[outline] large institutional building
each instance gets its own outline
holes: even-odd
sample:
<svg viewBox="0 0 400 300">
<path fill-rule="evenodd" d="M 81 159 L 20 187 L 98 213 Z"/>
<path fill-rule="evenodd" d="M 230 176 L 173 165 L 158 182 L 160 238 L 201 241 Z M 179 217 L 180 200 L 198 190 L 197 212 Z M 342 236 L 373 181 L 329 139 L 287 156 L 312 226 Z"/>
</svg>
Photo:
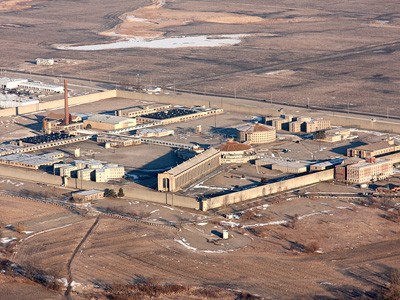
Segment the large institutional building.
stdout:
<svg viewBox="0 0 400 300">
<path fill-rule="evenodd" d="M 155 122 L 160 122 L 161 125 L 165 125 L 175 123 L 184 122 L 197 119 L 202 118 L 218 115 L 223 113 L 223 109 L 213 108 L 208 108 L 200 106 L 189 108 L 173 108 L 166 111 L 157 111 L 157 112 L 139 116 L 136 119 L 138 124 L 150 123 Z"/>
<path fill-rule="evenodd" d="M 400 145 L 396 145 L 393 140 L 389 140 L 387 141 L 383 141 L 375 143 L 373 143 L 361 146 L 355 148 L 347 149 L 347 156 L 352 157 L 366 158 L 367 157 L 373 157 L 398 151 L 400 151 Z"/>
<path fill-rule="evenodd" d="M 131 118 L 135 118 L 139 116 L 158 112 L 160 111 L 164 111 L 169 109 L 173 106 L 169 104 L 162 104 L 152 103 L 154 104 L 150 104 L 141 106 L 137 106 L 120 110 L 116 111 L 116 114 L 119 116 Z"/>
<path fill-rule="evenodd" d="M 387 178 L 393 174 L 393 161 L 386 159 L 379 159 L 372 157 L 370 157 L 365 160 L 360 160 L 354 163 L 354 161 L 349 161 L 335 167 L 335 179 L 340 182 L 343 182 L 351 184 L 357 184 L 366 183 L 372 181 L 382 180 Z"/>
<path fill-rule="evenodd" d="M 71 164 L 55 164 L 53 168 L 54 168 L 54 174 L 64 177 L 71 178 L 76 178 L 87 181 L 106 182 L 112 179 L 118 179 L 122 178 L 125 174 L 125 170 L 123 166 L 119 166 L 115 164 L 105 164 L 102 162 L 94 160 L 76 160 Z"/>
<path fill-rule="evenodd" d="M 318 118 L 314 119 L 310 117 L 304 116 L 286 115 L 282 115 L 278 117 L 266 117 L 265 120 L 266 124 L 271 125 L 277 129 L 275 130 L 286 130 L 295 133 L 305 132 L 308 133 L 319 131 L 331 128 L 331 121 L 328 119 Z"/>
<path fill-rule="evenodd" d="M 210 148 L 202 153 L 163 173 L 158 174 L 158 190 L 166 192 L 175 192 L 180 190 L 184 187 L 187 186 L 205 175 L 213 171 L 221 165 L 221 158 L 220 151 L 213 148 Z"/>
<path fill-rule="evenodd" d="M 276 129 L 273 127 L 257 123 L 255 124 L 246 124 L 237 128 L 238 134 L 238 140 L 241 142 L 246 142 L 250 144 L 260 144 L 274 142 L 276 139 Z"/>
</svg>

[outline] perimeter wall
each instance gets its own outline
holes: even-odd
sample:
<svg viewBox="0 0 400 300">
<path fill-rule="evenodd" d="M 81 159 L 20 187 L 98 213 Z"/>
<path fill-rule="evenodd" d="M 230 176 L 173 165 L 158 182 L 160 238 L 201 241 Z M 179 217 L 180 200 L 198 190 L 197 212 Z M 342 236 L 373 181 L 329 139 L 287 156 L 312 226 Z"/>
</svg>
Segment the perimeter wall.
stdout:
<svg viewBox="0 0 400 300">
<path fill-rule="evenodd" d="M 130 99 L 165 103 L 190 106 L 196 105 L 215 106 L 223 108 L 226 111 L 256 115 L 260 115 L 261 110 L 263 116 L 276 113 L 281 106 L 265 102 L 254 102 L 249 100 L 212 96 L 198 95 L 186 93 L 187 94 L 162 94 L 158 95 L 118 90 L 110 90 L 92 94 L 69 98 L 69 104 L 72 105 L 84 104 L 98 101 L 117 97 Z M 322 117 L 330 119 L 333 125 L 337 125 L 368 130 L 372 130 L 396 133 L 400 133 L 400 123 L 393 120 L 377 119 L 369 117 L 361 117 L 351 114 L 337 113 L 297 108 L 285 107 L 283 112 L 291 114 L 302 114 L 314 117 Z M 30 113 L 50 109 L 62 108 L 64 105 L 64 99 L 49 101 L 36 104 L 14 108 L 0 109 L 0 117 L 5 116 L 11 116 Z"/>
<path fill-rule="evenodd" d="M 312 184 L 324 181 L 329 181 L 334 179 L 334 170 L 330 169 L 301 176 L 294 178 L 281 181 L 238 192 L 233 193 L 208 199 L 202 201 L 202 205 L 201 210 L 206 211 L 209 209 L 216 208 L 235 203 L 269 195 L 282 192 Z"/>
<path fill-rule="evenodd" d="M 49 109 L 64 108 L 64 99 L 58 99 L 60 100 L 55 100 L 43 102 L 36 104 L 18 107 L 14 108 L 0 109 L 0 116 L 12 116 L 31 113 Z M 69 98 L 69 105 L 73 105 L 84 104 L 98 101 L 102 100 L 116 97 L 117 91 L 115 90 L 106 91 L 87 95 L 72 97 Z"/>
<path fill-rule="evenodd" d="M 200 209 L 198 199 L 171 194 L 173 193 L 162 193 L 152 190 L 140 187 L 136 187 L 128 185 L 120 184 L 99 183 L 88 181 L 82 181 L 78 179 L 72 178 L 69 179 L 65 182 L 62 177 L 49 174 L 39 170 L 38 171 L 17 167 L 13 167 L 2 165 L 0 165 L 0 176 L 5 177 L 11 181 L 17 180 L 34 182 L 59 186 L 63 185 L 74 190 L 87 189 L 96 189 L 103 190 L 107 188 L 116 190 L 117 192 L 122 187 L 125 195 L 130 198 L 145 201 L 155 202 L 168 205 L 177 206 L 194 209 Z"/>
<path fill-rule="evenodd" d="M 249 114 L 260 116 L 260 112 L 264 116 L 277 112 L 278 109 L 283 108 L 285 113 L 292 114 L 302 114 L 313 117 L 323 117 L 331 120 L 332 125 L 358 128 L 360 129 L 380 131 L 396 133 L 400 134 L 400 123 L 393 120 L 377 119 L 370 117 L 358 116 L 351 114 L 332 112 L 319 111 L 311 109 L 284 107 L 265 102 L 254 102 L 250 100 L 211 96 L 188 94 L 171 94 L 167 95 L 163 94 L 158 95 L 125 91 L 116 91 L 117 97 L 139 100 L 158 102 L 169 104 L 174 104 L 190 106 L 196 105 L 215 106 L 223 108 L 226 111 Z"/>
</svg>

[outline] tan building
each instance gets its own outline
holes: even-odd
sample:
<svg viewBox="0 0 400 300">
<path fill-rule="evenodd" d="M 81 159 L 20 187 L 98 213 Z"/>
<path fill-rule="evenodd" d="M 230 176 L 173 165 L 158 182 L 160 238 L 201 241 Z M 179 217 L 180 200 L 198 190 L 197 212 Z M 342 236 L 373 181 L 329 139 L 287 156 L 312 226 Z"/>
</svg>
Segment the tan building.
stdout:
<svg viewBox="0 0 400 300">
<path fill-rule="evenodd" d="M 112 179 L 118 179 L 123 178 L 124 174 L 125 176 L 125 171 L 123 166 L 119 166 L 115 164 L 108 164 L 100 168 L 96 169 L 95 172 L 95 181 L 98 182 L 106 182 Z"/>
<path fill-rule="evenodd" d="M 373 157 L 381 155 L 395 152 L 400 150 L 400 145 L 396 145 L 393 140 L 389 140 L 387 141 L 383 141 L 375 143 L 373 143 L 361 146 L 355 148 L 347 149 L 347 156 L 352 157 L 361 157 L 359 158 Z"/>
<path fill-rule="evenodd" d="M 72 193 L 73 200 L 76 202 L 84 202 L 96 200 L 104 198 L 104 191 L 94 190 L 87 190 L 83 191 L 80 191 Z"/>
<path fill-rule="evenodd" d="M 106 115 L 98 114 L 91 116 L 86 120 L 83 123 L 84 128 L 88 129 L 109 130 L 114 130 L 127 128 L 132 127 L 136 125 L 136 120 L 134 119 L 122 117 Z"/>
<path fill-rule="evenodd" d="M 174 130 L 165 128 L 144 128 L 146 129 L 137 130 L 136 135 L 142 137 L 148 138 L 153 137 L 162 137 L 167 136 L 174 135 Z"/>
<path fill-rule="evenodd" d="M 58 132 L 62 132 L 60 131 L 71 133 L 81 129 L 83 129 L 83 124 L 82 122 L 67 124 L 69 125 L 65 125 L 62 119 L 55 119 L 45 118 L 42 123 L 42 126 L 44 133 L 48 134 Z"/>
<path fill-rule="evenodd" d="M 124 147 L 141 144 L 141 142 L 140 138 L 135 138 L 127 136 L 118 135 L 112 134 L 114 135 L 103 134 L 105 135 L 98 135 L 97 138 L 97 142 L 100 143 L 109 144 L 109 146 L 114 147 Z"/>
<path fill-rule="evenodd" d="M 331 127 L 331 121 L 327 119 L 319 118 L 318 119 L 314 119 L 310 121 L 305 122 L 305 130 L 308 134 L 309 133 L 332 128 Z"/>
<path fill-rule="evenodd" d="M 165 125 L 175 123 L 184 122 L 201 118 L 209 117 L 224 113 L 223 112 L 223 109 L 219 109 L 200 107 L 193 108 L 175 108 L 170 110 L 166 112 L 159 112 L 145 115 L 137 117 L 138 124 L 150 123 L 155 122 L 160 122 L 161 125 Z"/>
<path fill-rule="evenodd" d="M 283 124 L 287 123 L 287 121 L 283 119 L 279 118 L 280 119 L 274 119 L 270 121 L 270 124 L 274 127 L 275 127 L 276 130 L 282 130 L 283 128 Z"/>
<path fill-rule="evenodd" d="M 241 142 L 246 142 L 250 144 L 260 144 L 274 142 L 276 139 L 276 129 L 273 127 L 257 123 L 255 124 L 248 124 L 241 126 L 237 128 L 238 134 L 238 140 Z"/>
<path fill-rule="evenodd" d="M 371 181 L 380 180 L 384 179 L 392 175 L 394 170 L 393 165 L 393 161 L 389 159 L 379 159 L 372 157 L 370 157 L 365 160 L 356 157 L 345 160 L 344 163 L 335 167 L 335 180 L 342 182 L 353 184 L 357 184 L 364 183 Z"/>
<path fill-rule="evenodd" d="M 286 130 L 295 133 L 301 132 L 305 132 L 309 133 L 331 128 L 331 121 L 327 119 L 320 118 L 314 119 L 310 117 L 306 116 L 291 115 L 283 114 L 278 117 L 266 117 L 265 120 L 266 124 L 271 125 L 277 129 L 275 130 Z"/>
<path fill-rule="evenodd" d="M 119 166 L 115 164 L 105 164 L 99 161 L 93 160 L 76 160 L 71 164 L 58 164 L 54 165 L 54 174 L 59 176 L 72 178 L 76 178 L 87 181 L 106 182 L 112 179 L 118 179 L 122 178 L 125 174 L 125 170 L 123 166 Z"/>
<path fill-rule="evenodd" d="M 370 157 L 365 160 L 367 161 L 361 162 L 356 164 L 348 165 L 346 171 L 346 182 L 352 184 L 357 184 L 386 179 L 392 175 L 394 171 L 393 167 L 393 163 L 389 160 L 383 159 L 378 159 Z"/>
<path fill-rule="evenodd" d="M 284 159 L 280 159 L 272 157 L 266 157 L 256 161 L 256 165 L 260 166 L 264 166 L 269 168 L 273 170 L 279 171 L 284 173 L 288 173 L 297 174 L 304 173 L 308 171 L 309 164 L 301 162 L 288 160 Z"/>
<path fill-rule="evenodd" d="M 0 164 L 10 165 L 13 166 L 26 168 L 33 169 L 38 169 L 43 166 L 51 166 L 61 161 L 64 157 L 64 152 L 54 152 L 52 153 L 41 154 L 37 155 L 24 153 L 18 153 L 4 156 L 0 156 Z"/>
<path fill-rule="evenodd" d="M 221 163 L 225 164 L 226 163 L 246 163 L 252 160 L 256 159 L 256 153 L 250 145 L 246 144 L 239 143 L 233 140 L 229 140 L 223 144 L 216 148 L 216 149 L 220 150 L 221 158 Z"/>
<path fill-rule="evenodd" d="M 301 132 L 301 130 L 302 124 L 305 122 L 299 121 L 295 121 L 290 123 L 289 124 L 289 132 L 296 133 Z"/>
<path fill-rule="evenodd" d="M 170 109 L 173 106 L 169 104 L 161 104 L 155 103 L 153 104 L 145 105 L 141 106 L 137 106 L 120 110 L 117 111 L 117 115 L 122 117 L 135 118 L 142 115 L 153 113 Z"/>
<path fill-rule="evenodd" d="M 213 148 L 207 150 L 188 160 L 166 172 L 158 174 L 158 190 L 166 192 L 175 192 L 180 190 L 184 187 L 190 184 L 213 171 L 221 165 L 221 155 L 219 151 Z"/>
<path fill-rule="evenodd" d="M 82 169 L 78 170 L 77 174 L 77 178 L 86 181 L 96 181 L 96 177 L 95 176 L 96 170 L 94 169 L 84 168 L 86 169 Z"/>
<path fill-rule="evenodd" d="M 338 142 L 346 139 L 350 137 L 351 135 L 351 130 L 346 128 L 333 128 L 335 129 L 326 130 L 325 133 L 324 137 L 318 140 L 325 142 Z"/>
<path fill-rule="evenodd" d="M 55 164 L 53 167 L 53 171 L 55 175 L 58 175 L 62 177 L 68 177 L 72 178 L 73 177 L 77 177 L 78 171 L 80 168 L 74 165 L 68 164 L 64 164 L 60 163 L 62 164 Z"/>
</svg>

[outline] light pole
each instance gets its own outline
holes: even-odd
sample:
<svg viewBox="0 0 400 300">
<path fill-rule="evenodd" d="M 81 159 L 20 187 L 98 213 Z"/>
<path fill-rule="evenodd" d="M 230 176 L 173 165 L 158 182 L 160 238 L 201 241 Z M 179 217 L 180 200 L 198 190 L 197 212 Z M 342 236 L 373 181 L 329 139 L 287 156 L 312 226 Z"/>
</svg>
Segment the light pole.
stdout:
<svg viewBox="0 0 400 300">
<path fill-rule="evenodd" d="M 386 108 L 387 112 L 387 119 L 389 119 L 389 107 Z"/>
<path fill-rule="evenodd" d="M 350 105 L 354 105 L 348 102 L 347 105 L 347 112 L 349 115 L 350 111 Z"/>
<path fill-rule="evenodd" d="M 220 105 L 222 109 L 222 107 L 223 98 L 222 91 L 223 87 L 221 85 L 220 90 L 221 88 L 220 96 L 220 100 L 221 104 Z"/>
</svg>

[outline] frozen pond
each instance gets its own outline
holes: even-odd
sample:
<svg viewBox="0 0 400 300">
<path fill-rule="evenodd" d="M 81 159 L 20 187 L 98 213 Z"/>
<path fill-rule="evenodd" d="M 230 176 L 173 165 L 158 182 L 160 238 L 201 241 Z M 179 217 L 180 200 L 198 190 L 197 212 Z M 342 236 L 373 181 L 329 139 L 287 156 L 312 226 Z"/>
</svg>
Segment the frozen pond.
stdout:
<svg viewBox="0 0 400 300">
<path fill-rule="evenodd" d="M 229 35 L 214 35 L 210 36 L 206 35 L 192 36 L 184 36 L 165 38 L 155 39 L 133 38 L 110 43 L 76 46 L 61 46 L 57 49 L 66 50 L 91 51 L 108 50 L 117 49 L 140 48 L 166 49 L 190 47 L 216 47 L 240 44 L 242 37 L 249 36 L 246 34 L 231 34 Z"/>
</svg>

